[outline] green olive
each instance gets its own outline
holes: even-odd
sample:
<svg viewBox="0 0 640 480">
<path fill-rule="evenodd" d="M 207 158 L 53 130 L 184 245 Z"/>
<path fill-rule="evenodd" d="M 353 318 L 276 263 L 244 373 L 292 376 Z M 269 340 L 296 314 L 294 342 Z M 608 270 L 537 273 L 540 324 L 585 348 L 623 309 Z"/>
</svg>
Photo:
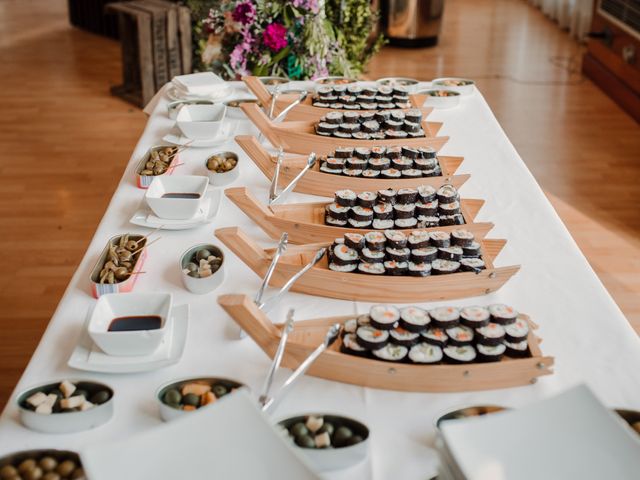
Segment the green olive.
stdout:
<svg viewBox="0 0 640 480">
<path fill-rule="evenodd" d="M 200 403 L 200 399 L 199 396 L 193 393 L 189 393 L 182 398 L 182 403 L 185 405 L 189 405 L 193 406 L 198 407 Z"/>
<path fill-rule="evenodd" d="M 163 399 L 164 403 L 173 407 L 178 407 L 182 399 L 182 396 L 177 389 L 170 389 L 164 394 Z"/>
<path fill-rule="evenodd" d="M 334 444 L 337 446 L 341 446 L 345 445 L 346 441 L 354 435 L 351 429 L 345 426 L 342 426 L 336 429 L 332 439 Z"/>
<path fill-rule="evenodd" d="M 68 477 L 76 468 L 77 467 L 75 463 L 71 460 L 66 460 L 61 463 L 57 466 L 56 473 L 57 473 L 62 477 Z"/>
<path fill-rule="evenodd" d="M 211 257 L 211 253 L 209 250 L 205 249 L 200 249 L 196 254 L 196 260 L 199 261 L 204 259 L 205 261 L 210 255 Z"/>
<path fill-rule="evenodd" d="M 28 471 L 23 474 L 23 479 L 26 480 L 40 480 L 43 476 L 44 474 L 41 468 L 36 466 L 31 470 Z"/>
<path fill-rule="evenodd" d="M 98 405 L 102 404 L 106 402 L 110 399 L 110 393 L 106 390 L 101 390 L 93 395 L 90 399 L 91 403 Z"/>
<path fill-rule="evenodd" d="M 80 467 L 78 467 L 72 474 L 70 477 L 71 480 L 85 480 L 86 478 L 84 470 Z"/>
<path fill-rule="evenodd" d="M 324 422 L 322 427 L 315 434 L 328 433 L 330 437 L 331 436 L 333 435 L 335 429 L 333 424 L 326 422 Z"/>
<path fill-rule="evenodd" d="M 0 470 L 0 477 L 4 480 L 9 480 L 17 476 L 18 475 L 18 471 L 14 466 L 10 465 L 4 465 Z"/>
<path fill-rule="evenodd" d="M 48 472 L 52 471 L 57 467 L 58 463 L 56 459 L 50 456 L 46 456 L 42 458 L 41 458 L 39 462 L 39 466 L 44 470 L 42 471 Z"/>
<path fill-rule="evenodd" d="M 42 480 L 61 480 L 61 479 L 60 475 L 54 472 L 47 472 L 42 478 Z"/>
<path fill-rule="evenodd" d="M 295 438 L 295 443 L 299 446 L 303 448 L 315 448 L 315 443 L 312 437 L 308 435 L 301 435 Z"/>
<path fill-rule="evenodd" d="M 28 458 L 21 462 L 18 467 L 18 472 L 23 475 L 27 472 L 34 469 L 37 465 L 35 460 L 31 458 Z"/>
<path fill-rule="evenodd" d="M 212 391 L 217 398 L 223 397 L 224 396 L 229 393 L 227 387 L 221 384 L 216 384 L 212 387 Z"/>
<path fill-rule="evenodd" d="M 304 435 L 309 435 L 309 431 L 303 422 L 298 422 L 291 427 L 290 432 L 294 437 L 296 437 Z"/>
<path fill-rule="evenodd" d="M 363 438 L 361 436 L 357 435 L 353 435 L 353 436 L 347 439 L 345 443 L 345 446 L 351 446 L 362 442 L 363 440 Z"/>
<path fill-rule="evenodd" d="M 193 262 L 189 262 L 186 267 L 186 268 L 190 273 L 197 272 L 198 268 L 198 266 L 197 264 Z"/>
</svg>

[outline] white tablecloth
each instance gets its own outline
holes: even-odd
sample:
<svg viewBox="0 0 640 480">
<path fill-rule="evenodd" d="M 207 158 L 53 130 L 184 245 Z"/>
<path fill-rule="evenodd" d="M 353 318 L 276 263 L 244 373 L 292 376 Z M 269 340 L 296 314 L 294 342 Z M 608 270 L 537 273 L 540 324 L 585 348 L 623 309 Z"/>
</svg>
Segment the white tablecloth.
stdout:
<svg viewBox="0 0 640 480">
<path fill-rule="evenodd" d="M 454 109 L 433 112 L 429 120 L 445 122 L 440 134 L 451 137 L 441 153 L 466 157 L 459 171 L 473 175 L 460 191 L 465 197 L 486 199 L 477 221 L 492 221 L 497 226 L 488 236 L 509 239 L 496 265 L 522 264 L 522 270 L 499 291 L 483 297 L 447 302 L 457 305 L 507 303 L 528 314 L 539 324 L 543 353 L 556 357 L 555 375 L 540 378 L 536 385 L 501 390 L 450 394 L 405 393 L 368 389 L 305 376 L 274 413 L 275 418 L 308 411 L 334 411 L 363 420 L 371 429 L 371 450 L 368 462 L 350 470 L 336 473 L 329 478 L 423 479 L 436 472 L 437 460 L 433 445 L 433 420 L 441 412 L 463 404 L 492 403 L 515 407 L 540 399 L 580 382 L 586 382 L 607 405 L 640 409 L 640 341 L 615 303 L 604 288 L 502 130 L 479 92 Z M 39 447 L 79 449 L 88 444 L 116 439 L 157 426 L 160 422 L 153 395 L 160 384 L 176 378 L 198 375 L 220 375 L 244 381 L 256 393 L 260 388 L 270 360 L 250 339 L 237 340 L 235 324 L 216 303 L 217 295 L 225 293 L 255 293 L 261 280 L 228 250 L 226 282 L 213 294 L 200 296 L 188 293 L 182 286 L 177 261 L 189 246 L 203 242 L 220 243 L 212 235 L 216 228 L 239 225 L 261 243 L 274 243 L 225 197 L 218 218 L 210 225 L 188 231 L 162 232 L 162 240 L 151 249 L 135 291 L 172 291 L 175 304 L 190 303 L 191 311 L 186 351 L 178 365 L 143 374 L 112 375 L 73 371 L 65 364 L 77 341 L 87 311 L 95 302 L 90 293 L 88 274 L 109 237 L 122 232 L 149 232 L 127 223 L 144 194 L 135 185 L 134 168 L 148 147 L 159 142 L 174 123 L 166 115 L 167 99 L 161 98 L 154 106 L 149 122 L 132 156 L 120 184 L 29 365 L 15 390 L 62 378 L 88 378 L 109 383 L 116 391 L 114 419 L 93 431 L 66 435 L 49 435 L 32 432 L 19 424 L 17 408 L 11 402 L 0 417 L 0 453 Z M 188 150 L 181 155 L 185 164 L 174 174 L 204 174 L 205 157 L 214 150 L 232 150 L 240 154 L 241 176 L 235 185 L 246 185 L 265 202 L 269 183 L 231 138 L 223 147 Z M 282 321 L 287 308 L 295 306 L 297 319 L 366 311 L 368 305 L 290 293 L 270 315 L 276 321 Z M 244 122 L 235 133 L 255 133 L 254 128 Z M 315 197 L 292 193 L 290 201 L 311 200 Z M 275 385 L 288 373 L 281 370 Z"/>
</svg>

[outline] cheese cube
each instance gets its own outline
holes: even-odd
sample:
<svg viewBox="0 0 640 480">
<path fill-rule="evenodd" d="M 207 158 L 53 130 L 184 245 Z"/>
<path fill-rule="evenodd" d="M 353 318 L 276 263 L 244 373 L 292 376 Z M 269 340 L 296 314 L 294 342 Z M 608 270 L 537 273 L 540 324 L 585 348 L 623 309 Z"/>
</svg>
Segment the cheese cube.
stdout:
<svg viewBox="0 0 640 480">
<path fill-rule="evenodd" d="M 80 407 L 81 412 L 82 411 L 85 411 L 90 409 L 94 407 L 94 404 L 90 402 L 85 400 Z"/>
<path fill-rule="evenodd" d="M 52 414 L 52 407 L 46 403 L 42 403 L 36 408 L 35 412 L 39 414 L 43 414 L 47 415 Z"/>
<path fill-rule="evenodd" d="M 47 399 L 47 395 L 45 393 L 41 392 L 36 392 L 36 393 L 30 396 L 26 401 L 35 408 L 36 408 L 43 403 Z"/>
<path fill-rule="evenodd" d="M 68 398 L 62 399 L 60 405 L 62 409 L 71 409 L 79 407 L 86 401 L 84 395 L 75 396 Z"/>
<path fill-rule="evenodd" d="M 314 439 L 315 444 L 317 448 L 321 448 L 330 446 L 331 444 L 330 437 L 327 431 L 323 433 L 315 436 Z"/>
<path fill-rule="evenodd" d="M 65 397 L 66 398 L 70 398 L 73 393 L 76 389 L 76 386 L 67 380 L 65 380 L 60 384 L 59 388 Z"/>
</svg>

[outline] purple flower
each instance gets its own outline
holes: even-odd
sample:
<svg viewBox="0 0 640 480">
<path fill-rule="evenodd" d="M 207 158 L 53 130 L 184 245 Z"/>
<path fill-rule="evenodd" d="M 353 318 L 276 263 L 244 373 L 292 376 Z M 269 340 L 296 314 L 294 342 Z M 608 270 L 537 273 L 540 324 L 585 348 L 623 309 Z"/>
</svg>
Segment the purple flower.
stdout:
<svg viewBox="0 0 640 480">
<path fill-rule="evenodd" d="M 256 15 L 256 11 L 255 7 L 252 2 L 248 1 L 237 4 L 232 14 L 233 20 L 244 25 L 248 24 L 254 19 Z"/>
<path fill-rule="evenodd" d="M 265 29 L 263 33 L 263 41 L 266 46 L 275 52 L 279 51 L 287 46 L 287 40 L 286 38 L 287 30 L 285 26 L 281 24 L 277 23 L 273 23 L 268 25 Z"/>
<path fill-rule="evenodd" d="M 296 8 L 303 8 L 312 12 L 313 13 L 318 13 L 319 9 L 319 4 L 318 0 L 293 0 L 293 6 Z"/>
</svg>

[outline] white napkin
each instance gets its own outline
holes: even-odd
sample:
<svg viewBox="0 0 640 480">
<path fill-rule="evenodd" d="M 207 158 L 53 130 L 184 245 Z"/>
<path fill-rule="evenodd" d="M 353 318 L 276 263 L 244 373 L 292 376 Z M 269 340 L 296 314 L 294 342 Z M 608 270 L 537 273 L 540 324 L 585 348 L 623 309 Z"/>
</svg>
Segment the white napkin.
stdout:
<svg viewBox="0 0 640 480">
<path fill-rule="evenodd" d="M 172 82 L 179 94 L 184 95 L 209 96 L 209 97 L 224 96 L 229 88 L 223 79 L 211 72 L 202 72 L 193 74 L 177 76 L 173 78 Z"/>
</svg>

